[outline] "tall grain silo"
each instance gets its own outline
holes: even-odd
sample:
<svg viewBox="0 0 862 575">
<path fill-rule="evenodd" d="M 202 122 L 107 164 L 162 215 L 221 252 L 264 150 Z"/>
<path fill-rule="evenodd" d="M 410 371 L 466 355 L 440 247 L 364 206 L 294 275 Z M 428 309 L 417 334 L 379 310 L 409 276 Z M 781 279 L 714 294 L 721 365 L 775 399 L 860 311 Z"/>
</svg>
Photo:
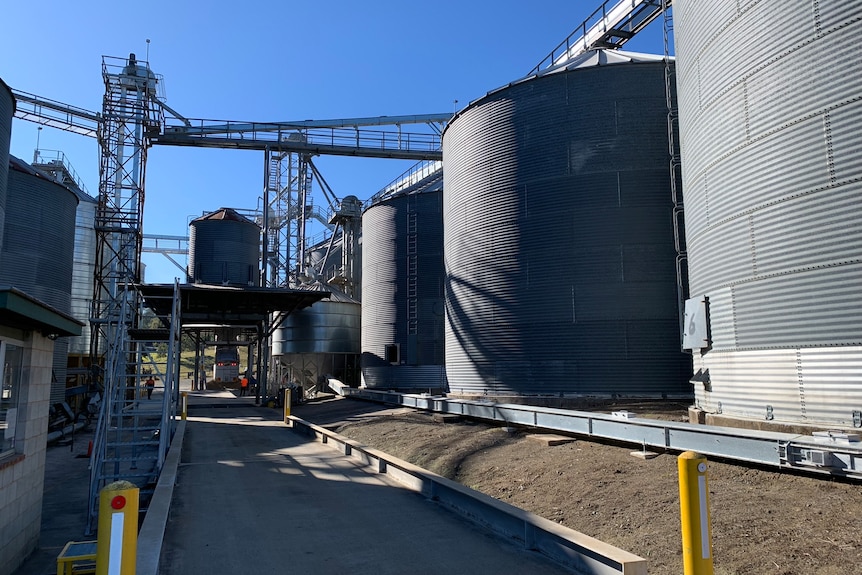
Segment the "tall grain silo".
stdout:
<svg viewBox="0 0 862 575">
<path fill-rule="evenodd" d="M 373 204 L 362 215 L 362 385 L 367 388 L 441 392 L 446 390 L 445 362 L 443 328 L 444 320 L 444 294 L 442 172 L 434 184 L 417 189 L 411 189 Z"/>
<path fill-rule="evenodd" d="M 4 237 L 0 251 L 0 285 L 11 285 L 66 314 L 71 314 L 72 271 L 75 233 L 75 220 L 78 201 L 76 194 L 47 175 L 34 169 L 23 161 L 10 156 Z M 53 374 L 50 400 L 52 404 L 65 401 L 65 393 L 68 339 L 60 338 L 54 344 Z"/>
<path fill-rule="evenodd" d="M 2 242 L 5 218 L 8 179 L 9 159 L 9 154 L 11 135 L 12 120 L 16 107 L 16 102 L 10 88 L 0 78 L 0 248 L 2 248 Z"/>
<path fill-rule="evenodd" d="M 283 384 L 301 385 L 306 392 L 315 390 L 322 391 L 326 389 L 326 377 L 331 376 L 349 385 L 357 387 L 359 376 L 360 336 L 361 309 L 359 303 L 332 286 L 318 283 L 304 288 L 330 292 L 330 296 L 317 302 L 313 306 L 295 311 L 288 315 L 274 331 L 272 348 L 273 362 L 278 380 Z"/>
<path fill-rule="evenodd" d="M 260 229 L 257 224 L 228 207 L 219 210 L 193 220 L 190 224 L 188 275 L 189 282 L 214 285 L 247 286 L 259 286 L 260 270 Z"/>
<path fill-rule="evenodd" d="M 71 316 L 84 323 L 81 336 L 69 338 L 69 350 L 70 362 L 75 361 L 78 367 L 84 367 L 84 358 L 88 358 L 90 351 L 91 327 L 89 320 L 92 313 L 92 302 L 94 286 L 96 243 L 95 222 L 98 201 L 79 189 L 73 188 L 79 201 L 76 213 L 74 251 L 72 271 L 71 300 Z"/>
<path fill-rule="evenodd" d="M 862 43 L 862 5 L 858 2 L 788 2 L 772 0 L 720 4 L 681 0 L 674 2 L 680 127 L 691 299 L 686 305 L 694 355 L 696 405 L 703 411 L 732 418 L 862 428 L 862 152 Z"/>
<path fill-rule="evenodd" d="M 446 287 L 446 370 L 450 391 L 457 395 L 578 397 L 583 396 L 683 397 L 690 395 L 690 358 L 680 350 L 679 311 L 669 163 L 664 59 L 657 56 L 597 50 L 496 90 L 471 103 L 450 122 L 443 136 Z"/>
</svg>

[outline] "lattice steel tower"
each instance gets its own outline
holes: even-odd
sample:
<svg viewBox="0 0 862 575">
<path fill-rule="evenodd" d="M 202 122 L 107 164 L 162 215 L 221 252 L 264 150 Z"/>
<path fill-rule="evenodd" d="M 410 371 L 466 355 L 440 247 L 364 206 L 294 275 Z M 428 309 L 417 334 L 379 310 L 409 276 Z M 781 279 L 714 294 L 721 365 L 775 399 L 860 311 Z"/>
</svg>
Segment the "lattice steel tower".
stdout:
<svg viewBox="0 0 862 575">
<path fill-rule="evenodd" d="M 96 224 L 97 246 L 92 318 L 91 356 L 94 360 L 107 352 L 107 346 L 118 339 L 115 330 L 135 327 L 136 301 L 123 307 L 123 299 L 131 295 L 123 286 L 140 281 L 140 255 L 142 245 L 145 167 L 150 136 L 158 133 L 163 123 L 163 112 L 156 99 L 157 78 L 150 70 L 147 62 L 137 60 L 131 53 L 128 59 L 103 56 L 102 71 L 105 89 L 98 139 L 100 151 L 100 178 Z M 121 317 L 121 309 L 127 309 L 131 317 Z"/>
</svg>

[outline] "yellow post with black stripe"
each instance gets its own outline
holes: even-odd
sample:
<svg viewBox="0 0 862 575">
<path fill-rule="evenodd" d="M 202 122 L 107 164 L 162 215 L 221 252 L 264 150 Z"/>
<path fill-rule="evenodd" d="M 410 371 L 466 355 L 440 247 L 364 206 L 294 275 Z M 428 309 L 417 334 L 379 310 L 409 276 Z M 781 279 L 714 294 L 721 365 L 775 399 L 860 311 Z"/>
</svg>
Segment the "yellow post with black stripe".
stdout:
<svg viewBox="0 0 862 575">
<path fill-rule="evenodd" d="M 188 392 L 183 391 L 185 392 L 181 392 L 181 420 L 187 420 L 188 408 Z"/>
<path fill-rule="evenodd" d="M 708 493 L 707 466 L 706 457 L 695 452 L 688 451 L 681 454 L 678 460 L 683 556 L 684 575 L 714 575 L 713 565 Z"/>
<path fill-rule="evenodd" d="M 139 502 L 139 490 L 133 483 L 126 481 L 116 481 L 104 487 L 100 493 L 100 500 L 96 557 L 96 575 L 134 575 L 136 566 Z"/>
</svg>

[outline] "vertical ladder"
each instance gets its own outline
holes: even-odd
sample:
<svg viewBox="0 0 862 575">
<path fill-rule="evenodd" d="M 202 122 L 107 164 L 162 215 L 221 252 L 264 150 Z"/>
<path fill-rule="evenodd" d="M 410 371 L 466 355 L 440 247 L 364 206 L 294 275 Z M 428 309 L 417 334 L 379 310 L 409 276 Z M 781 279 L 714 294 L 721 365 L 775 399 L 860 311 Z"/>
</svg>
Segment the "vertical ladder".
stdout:
<svg viewBox="0 0 862 575">
<path fill-rule="evenodd" d="M 418 234 L 418 215 L 416 211 L 416 207 L 411 203 L 408 209 L 407 220 L 407 317 L 408 335 L 416 335 L 418 331 Z"/>
<path fill-rule="evenodd" d="M 685 301 L 688 297 L 687 273 L 687 256 L 684 231 L 684 212 L 683 197 L 681 188 L 682 182 L 680 150 L 679 145 L 679 124 L 676 85 L 675 63 L 671 61 L 671 47 L 674 29 L 671 0 L 662 0 L 664 58 L 665 64 L 665 82 L 667 113 L 667 126 L 669 154 L 669 171 L 672 206 L 672 212 L 676 266 L 678 298 L 678 312 L 680 324 L 680 338 L 683 333 L 684 309 Z"/>
</svg>

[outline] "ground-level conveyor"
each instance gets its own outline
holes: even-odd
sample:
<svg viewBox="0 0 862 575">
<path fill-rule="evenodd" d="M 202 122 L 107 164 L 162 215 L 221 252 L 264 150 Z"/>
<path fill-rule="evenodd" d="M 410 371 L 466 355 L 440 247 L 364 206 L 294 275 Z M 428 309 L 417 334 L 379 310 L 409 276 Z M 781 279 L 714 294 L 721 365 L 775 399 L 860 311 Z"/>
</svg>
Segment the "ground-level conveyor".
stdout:
<svg viewBox="0 0 862 575">
<path fill-rule="evenodd" d="M 862 444 L 858 435 L 841 431 L 817 431 L 809 435 L 695 424 L 631 417 L 629 413 L 607 414 L 525 405 L 458 399 L 436 396 L 350 388 L 330 379 L 330 387 L 341 395 L 383 403 L 504 423 L 627 443 L 641 448 L 675 452 L 694 451 L 707 456 L 791 470 L 862 480 Z"/>
</svg>

